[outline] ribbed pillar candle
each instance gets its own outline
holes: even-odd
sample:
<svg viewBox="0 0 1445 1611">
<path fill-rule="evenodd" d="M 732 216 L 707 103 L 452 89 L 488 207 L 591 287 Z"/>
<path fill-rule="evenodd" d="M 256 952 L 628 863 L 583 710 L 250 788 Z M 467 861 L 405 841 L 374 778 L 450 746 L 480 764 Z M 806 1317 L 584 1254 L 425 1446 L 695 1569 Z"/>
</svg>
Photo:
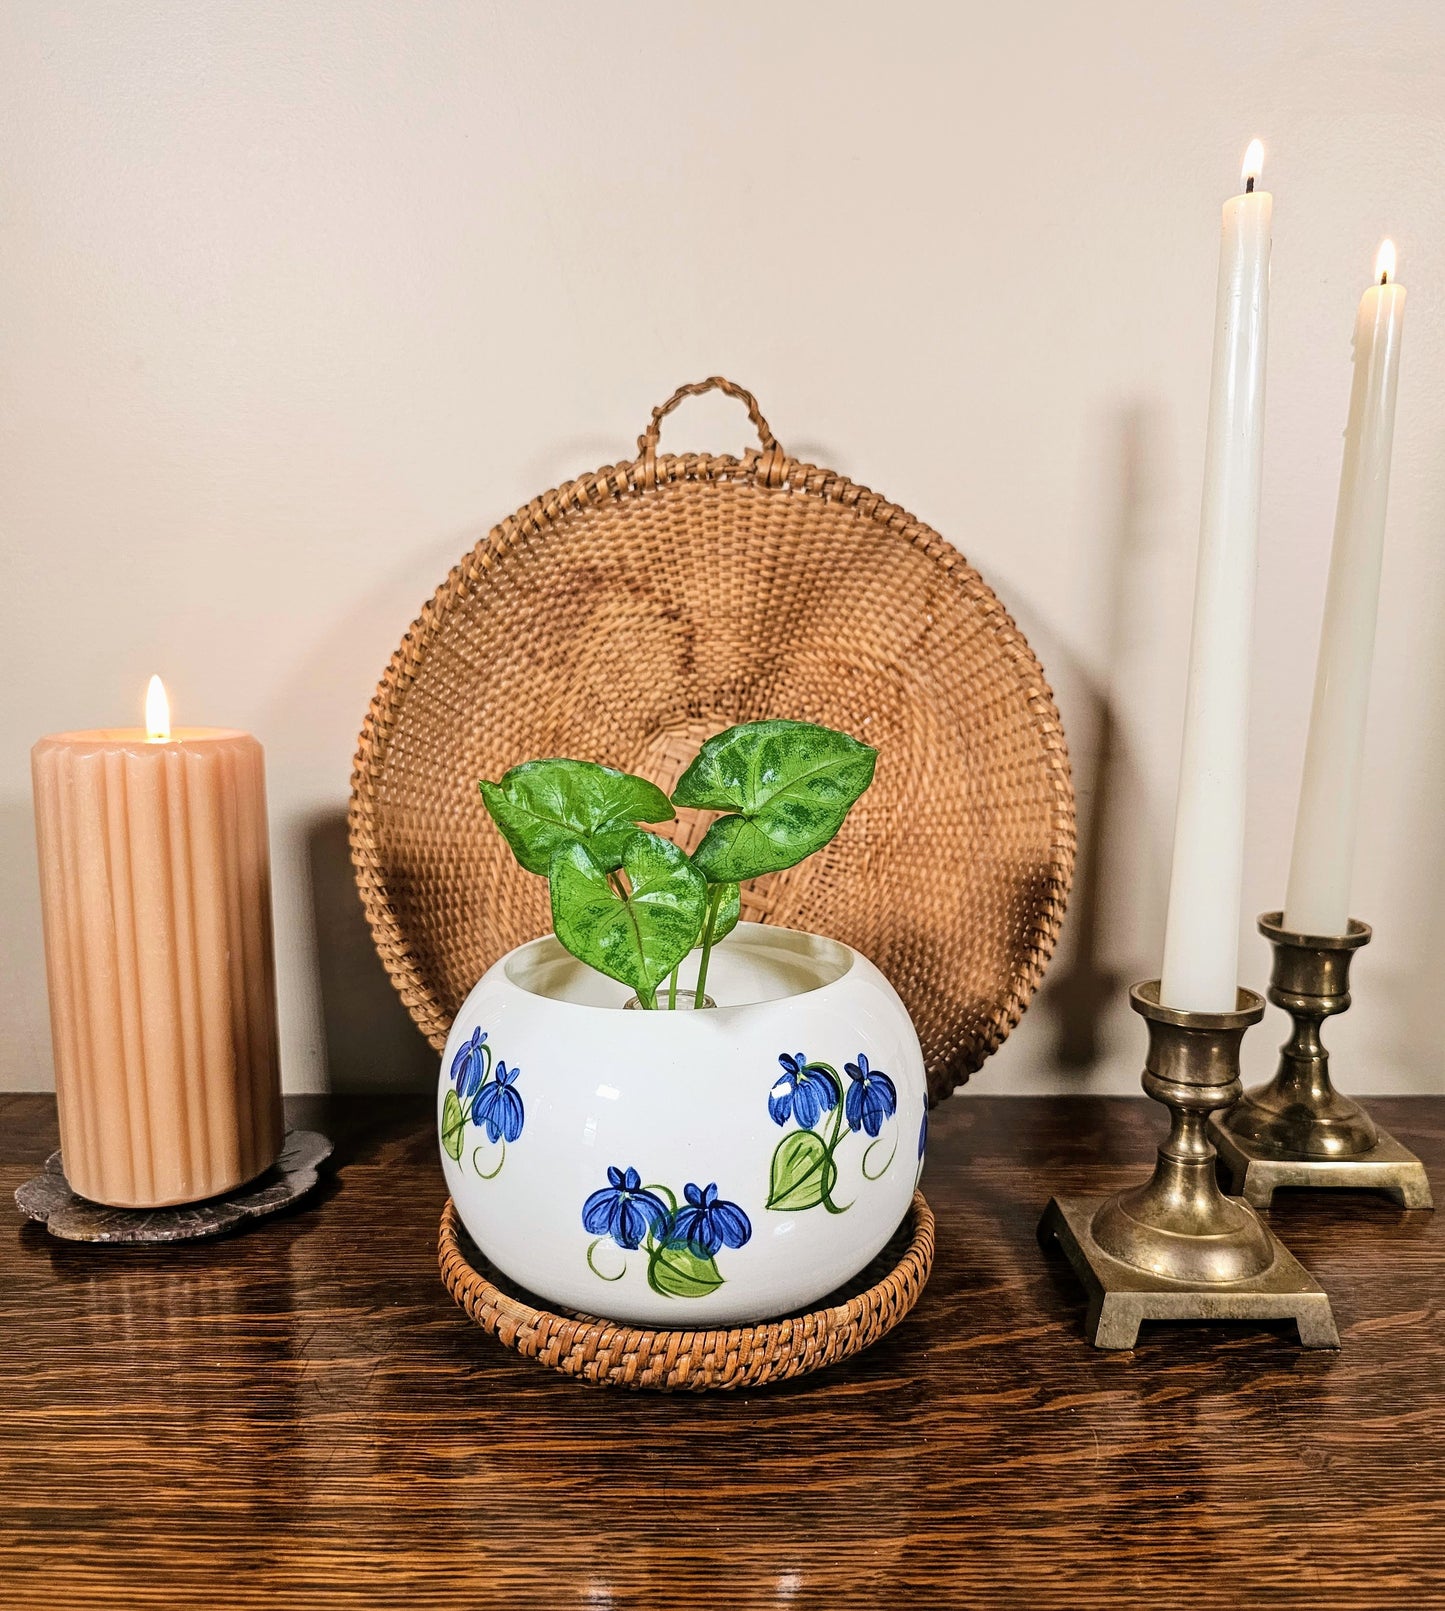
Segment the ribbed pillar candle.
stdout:
<svg viewBox="0 0 1445 1611">
<path fill-rule="evenodd" d="M 128 729 L 69 733 L 42 738 L 31 753 L 63 1165 L 70 1186 L 82 1196 L 110 1205 L 157 1206 L 202 1200 L 258 1176 L 277 1159 L 283 1135 L 278 1061 L 263 752 L 254 736 L 224 729 L 181 729 L 162 741 Z"/>
</svg>

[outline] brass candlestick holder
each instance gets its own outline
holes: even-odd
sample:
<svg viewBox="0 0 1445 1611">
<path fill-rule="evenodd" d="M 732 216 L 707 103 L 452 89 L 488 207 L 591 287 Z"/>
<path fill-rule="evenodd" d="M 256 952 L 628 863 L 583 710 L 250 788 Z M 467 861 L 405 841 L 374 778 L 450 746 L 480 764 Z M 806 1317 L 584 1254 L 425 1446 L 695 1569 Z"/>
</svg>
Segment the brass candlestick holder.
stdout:
<svg viewBox="0 0 1445 1611">
<path fill-rule="evenodd" d="M 1234 1103 L 1240 1094 L 1239 1047 L 1245 1030 L 1263 1017 L 1264 1001 L 1258 994 L 1241 988 L 1235 1012 L 1195 1014 L 1161 1006 L 1157 980 L 1133 986 L 1129 1003 L 1147 1020 L 1149 1043 L 1142 1083 L 1147 1094 L 1168 1107 L 1172 1124 L 1150 1181 L 1109 1198 L 1052 1198 L 1038 1228 L 1041 1244 L 1057 1239 L 1089 1294 L 1086 1333 L 1097 1348 L 1132 1349 L 1143 1320 L 1293 1319 L 1303 1346 L 1337 1348 L 1339 1341 L 1327 1295 L 1277 1239 L 1247 1202 L 1223 1194 L 1217 1183 L 1215 1150 L 1206 1133 L 1207 1116 Z"/>
<path fill-rule="evenodd" d="M 1294 1025 L 1272 1082 L 1247 1093 L 1230 1112 L 1212 1118 L 1209 1131 L 1234 1189 L 1255 1207 L 1268 1207 L 1278 1187 L 1345 1187 L 1385 1192 L 1407 1209 L 1433 1208 L 1429 1183 L 1420 1160 L 1375 1123 L 1362 1107 L 1333 1088 L 1320 1030 L 1325 1019 L 1350 1007 L 1349 970 L 1354 953 L 1371 940 L 1370 926 L 1352 919 L 1347 934 L 1334 937 L 1306 936 L 1284 929 L 1280 912 L 1261 916 L 1258 927 L 1274 948 L 1269 1000 L 1290 1014 Z"/>
</svg>

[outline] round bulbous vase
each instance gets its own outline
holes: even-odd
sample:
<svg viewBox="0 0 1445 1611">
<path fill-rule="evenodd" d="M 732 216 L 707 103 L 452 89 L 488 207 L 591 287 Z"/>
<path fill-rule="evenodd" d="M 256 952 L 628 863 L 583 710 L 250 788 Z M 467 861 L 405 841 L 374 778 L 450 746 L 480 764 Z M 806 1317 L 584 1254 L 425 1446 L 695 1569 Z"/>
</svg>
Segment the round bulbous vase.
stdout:
<svg viewBox="0 0 1445 1611">
<path fill-rule="evenodd" d="M 795 931 L 742 922 L 713 952 L 706 989 L 715 1009 L 627 1011 L 631 991 L 574 960 L 551 935 L 523 945 L 498 961 L 473 988 L 454 1021 L 443 1058 L 437 1106 L 444 1173 L 462 1221 L 480 1250 L 504 1277 L 555 1306 L 625 1322 L 688 1329 L 764 1320 L 811 1306 L 866 1268 L 906 1215 L 922 1166 L 927 1120 L 927 1084 L 918 1037 L 897 992 L 869 961 L 840 942 Z"/>
</svg>

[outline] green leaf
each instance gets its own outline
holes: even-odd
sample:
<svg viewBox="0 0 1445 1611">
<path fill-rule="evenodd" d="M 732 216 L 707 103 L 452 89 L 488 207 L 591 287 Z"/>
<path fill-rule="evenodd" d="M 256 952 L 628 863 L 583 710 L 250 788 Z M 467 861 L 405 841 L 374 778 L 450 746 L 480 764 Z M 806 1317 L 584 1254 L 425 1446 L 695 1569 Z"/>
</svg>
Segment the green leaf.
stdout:
<svg viewBox="0 0 1445 1611">
<path fill-rule="evenodd" d="M 837 1167 L 823 1139 L 813 1130 L 788 1133 L 776 1148 L 772 1159 L 769 1194 L 765 1207 L 782 1211 L 799 1211 L 822 1205 L 830 1196 L 837 1179 Z"/>
<path fill-rule="evenodd" d="M 460 1101 L 455 1089 L 448 1089 L 444 1101 L 441 1129 L 441 1139 L 444 1150 L 454 1161 L 459 1162 L 462 1154 L 465 1119 Z"/>
<path fill-rule="evenodd" d="M 631 887 L 623 895 L 605 870 L 580 842 L 564 845 L 554 855 L 550 871 L 553 924 L 558 939 L 575 957 L 647 997 L 699 940 L 707 899 L 707 885 L 680 848 L 657 835 L 634 829 L 622 848 L 621 865 Z"/>
<path fill-rule="evenodd" d="M 648 1272 L 649 1287 L 659 1294 L 672 1297 L 705 1297 L 724 1283 L 713 1258 L 699 1255 L 685 1245 L 665 1244 L 654 1249 L 650 1257 Z"/>
<path fill-rule="evenodd" d="M 877 751 L 845 734 L 811 724 L 788 721 L 764 721 L 735 727 L 707 741 L 684 773 L 672 795 L 676 805 L 733 813 L 713 823 L 693 856 L 694 865 L 711 883 L 735 882 L 790 868 L 833 838 L 854 802 L 872 781 Z"/>
<path fill-rule="evenodd" d="M 736 882 L 727 885 L 715 919 L 713 937 L 714 945 L 728 935 L 736 926 L 740 917 L 740 891 Z"/>
<path fill-rule="evenodd" d="M 525 870 L 546 875 L 557 849 L 580 842 L 606 871 L 620 865 L 623 844 L 639 822 L 659 822 L 672 819 L 676 813 L 662 790 L 645 779 L 589 762 L 550 758 L 526 763 L 510 769 L 497 784 L 483 780 L 479 786 L 485 805 Z"/>
</svg>

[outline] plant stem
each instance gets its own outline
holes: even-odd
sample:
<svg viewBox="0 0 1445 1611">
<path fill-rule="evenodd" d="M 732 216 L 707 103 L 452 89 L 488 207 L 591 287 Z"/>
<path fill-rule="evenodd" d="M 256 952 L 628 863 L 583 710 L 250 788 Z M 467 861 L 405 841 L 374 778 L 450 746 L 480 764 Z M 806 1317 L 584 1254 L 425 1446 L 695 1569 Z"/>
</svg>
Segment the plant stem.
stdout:
<svg viewBox="0 0 1445 1611">
<path fill-rule="evenodd" d="M 655 989 L 643 990 L 639 989 L 636 994 L 643 1009 L 648 1010 L 657 1010 Z"/>
<path fill-rule="evenodd" d="M 676 1010 L 681 961 L 679 962 L 672 972 L 669 980 L 668 993 L 668 1010 Z"/>
<path fill-rule="evenodd" d="M 726 886 L 721 883 L 710 886 L 703 933 L 700 964 L 695 990 L 694 1009 L 702 1009 L 705 1002 L 705 987 L 716 921 Z"/>
</svg>

